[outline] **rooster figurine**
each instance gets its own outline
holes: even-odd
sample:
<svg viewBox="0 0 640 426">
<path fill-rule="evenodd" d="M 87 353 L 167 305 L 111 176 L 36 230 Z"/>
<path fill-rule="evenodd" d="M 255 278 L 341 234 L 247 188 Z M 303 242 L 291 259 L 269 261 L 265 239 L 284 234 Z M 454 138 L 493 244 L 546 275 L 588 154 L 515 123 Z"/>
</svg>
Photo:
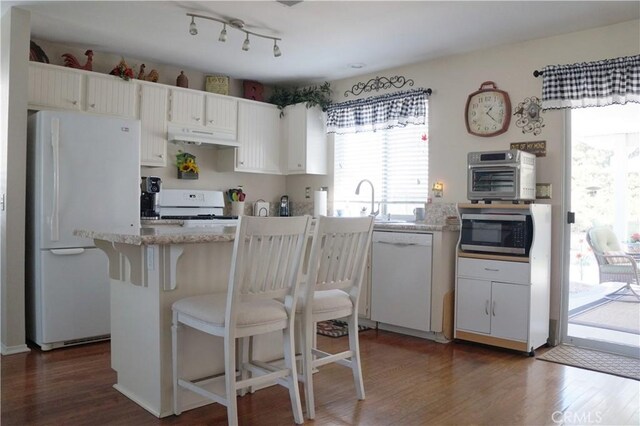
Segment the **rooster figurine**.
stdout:
<svg viewBox="0 0 640 426">
<path fill-rule="evenodd" d="M 85 70 L 92 71 L 92 65 L 93 51 L 88 49 L 85 53 L 86 57 L 87 55 L 87 60 L 85 64 L 81 65 L 75 56 L 69 53 L 66 53 L 61 56 L 64 58 L 64 65 L 67 67 L 80 69 Z"/>
<path fill-rule="evenodd" d="M 145 64 L 141 64 L 137 79 L 142 80 L 154 82 L 157 82 L 159 78 L 159 74 L 156 69 L 152 69 L 149 73 L 149 74 L 145 76 Z"/>
</svg>

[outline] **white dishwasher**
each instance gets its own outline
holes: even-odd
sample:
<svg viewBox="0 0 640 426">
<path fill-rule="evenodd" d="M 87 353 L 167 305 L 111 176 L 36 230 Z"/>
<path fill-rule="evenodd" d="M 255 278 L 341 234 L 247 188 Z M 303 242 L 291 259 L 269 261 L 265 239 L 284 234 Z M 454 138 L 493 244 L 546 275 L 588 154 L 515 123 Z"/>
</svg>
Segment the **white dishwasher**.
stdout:
<svg viewBox="0 0 640 426">
<path fill-rule="evenodd" d="M 371 299 L 371 319 L 383 323 L 423 331 L 430 331 L 431 285 L 432 263 L 432 250 L 433 238 L 432 234 L 385 231 L 374 231 L 372 238 L 372 257 L 371 272 L 372 276 Z"/>
</svg>

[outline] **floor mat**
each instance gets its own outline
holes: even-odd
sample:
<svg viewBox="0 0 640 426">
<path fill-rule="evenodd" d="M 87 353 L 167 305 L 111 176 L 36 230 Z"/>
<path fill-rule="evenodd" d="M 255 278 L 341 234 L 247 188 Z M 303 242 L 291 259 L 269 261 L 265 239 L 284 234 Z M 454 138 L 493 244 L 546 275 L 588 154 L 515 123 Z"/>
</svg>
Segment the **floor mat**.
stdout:
<svg viewBox="0 0 640 426">
<path fill-rule="evenodd" d="M 567 345 L 560 345 L 539 356 L 538 355 L 537 359 L 581 368 L 633 379 L 640 381 L 640 359 L 631 358 Z"/>
<path fill-rule="evenodd" d="M 340 337 L 348 335 L 348 326 L 346 322 L 337 320 L 331 320 L 327 321 L 317 322 L 317 334 L 318 334 L 330 337 Z M 371 329 L 365 326 L 359 325 L 359 332 Z"/>
<path fill-rule="evenodd" d="M 608 329 L 636 334 L 640 334 L 640 303 L 630 303 L 628 302 L 607 300 L 600 304 L 581 311 L 575 314 L 570 315 L 569 319 L 569 323 Z"/>
</svg>

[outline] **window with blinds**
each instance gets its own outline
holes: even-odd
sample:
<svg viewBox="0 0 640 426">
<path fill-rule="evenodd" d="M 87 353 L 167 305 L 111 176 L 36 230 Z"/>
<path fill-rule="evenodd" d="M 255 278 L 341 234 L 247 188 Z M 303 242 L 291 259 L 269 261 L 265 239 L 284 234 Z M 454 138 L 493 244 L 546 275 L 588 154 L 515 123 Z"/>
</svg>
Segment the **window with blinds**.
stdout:
<svg viewBox="0 0 640 426">
<path fill-rule="evenodd" d="M 369 215 L 371 203 L 371 187 L 363 182 L 359 196 L 355 194 L 356 187 L 362 179 L 368 179 L 373 183 L 375 191 L 375 201 L 374 210 L 380 210 L 380 214 L 405 215 L 412 215 L 414 207 L 424 207 L 429 192 L 428 179 L 428 145 L 427 141 L 428 129 L 426 125 L 415 125 L 372 132 L 335 135 L 334 174 L 334 210 L 339 214 L 347 216 L 357 216 L 364 208 Z"/>
</svg>

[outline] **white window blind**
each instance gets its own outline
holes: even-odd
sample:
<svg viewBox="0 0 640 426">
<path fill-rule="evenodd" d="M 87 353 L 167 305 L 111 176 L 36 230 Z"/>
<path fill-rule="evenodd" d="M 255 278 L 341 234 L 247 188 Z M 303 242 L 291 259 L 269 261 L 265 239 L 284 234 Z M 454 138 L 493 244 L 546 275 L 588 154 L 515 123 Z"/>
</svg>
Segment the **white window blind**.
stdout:
<svg viewBox="0 0 640 426">
<path fill-rule="evenodd" d="M 354 194 L 356 188 L 361 179 L 368 179 L 373 183 L 375 190 L 375 211 L 380 206 L 380 214 L 411 215 L 415 207 L 423 206 L 427 199 L 429 190 L 428 181 L 428 145 L 427 141 L 428 129 L 426 124 L 369 132 L 335 135 L 334 174 L 334 208 L 336 212 L 351 216 L 359 214 L 363 207 L 370 213 L 371 197 L 371 189 L 367 184 L 363 184 L 359 195 Z"/>
</svg>

